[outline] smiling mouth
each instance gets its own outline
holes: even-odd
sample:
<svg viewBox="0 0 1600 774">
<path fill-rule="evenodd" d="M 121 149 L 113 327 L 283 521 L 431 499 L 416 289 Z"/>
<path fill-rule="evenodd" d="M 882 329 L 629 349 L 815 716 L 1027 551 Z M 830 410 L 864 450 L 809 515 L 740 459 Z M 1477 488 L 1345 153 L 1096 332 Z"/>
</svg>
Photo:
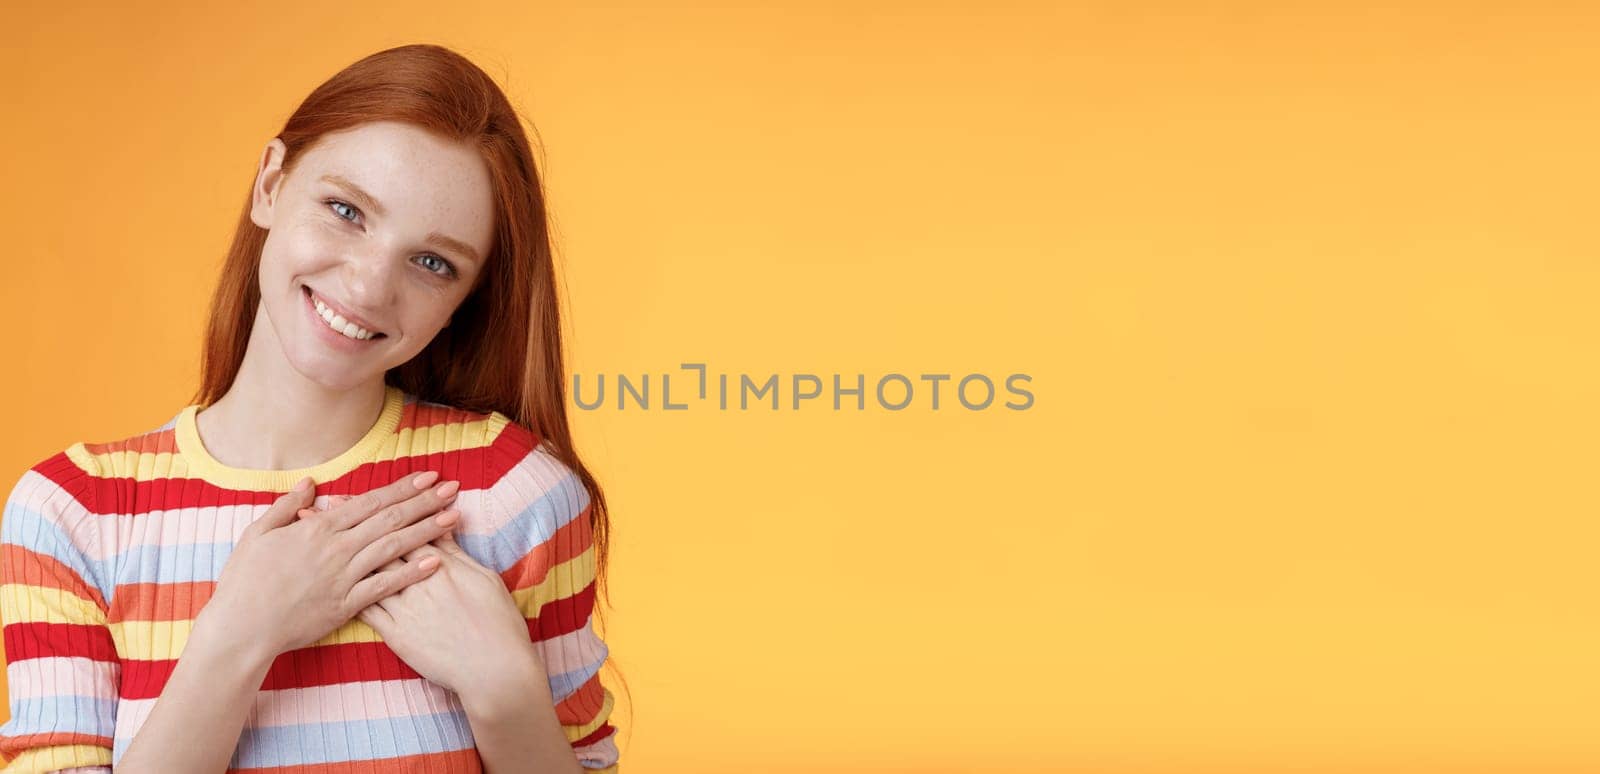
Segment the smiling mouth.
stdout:
<svg viewBox="0 0 1600 774">
<path fill-rule="evenodd" d="M 334 323 L 339 318 L 337 314 L 320 302 L 314 295 L 308 285 L 302 285 L 302 290 L 308 301 L 313 307 L 313 312 L 319 316 L 328 328 L 354 341 L 369 341 L 386 338 L 386 334 L 379 332 L 373 332 L 364 338 L 347 334 L 342 329 L 335 327 Z M 323 309 L 327 309 L 327 314 L 336 318 L 332 320 L 323 315 Z M 354 324 L 349 321 L 346 321 L 345 329 Z"/>
</svg>

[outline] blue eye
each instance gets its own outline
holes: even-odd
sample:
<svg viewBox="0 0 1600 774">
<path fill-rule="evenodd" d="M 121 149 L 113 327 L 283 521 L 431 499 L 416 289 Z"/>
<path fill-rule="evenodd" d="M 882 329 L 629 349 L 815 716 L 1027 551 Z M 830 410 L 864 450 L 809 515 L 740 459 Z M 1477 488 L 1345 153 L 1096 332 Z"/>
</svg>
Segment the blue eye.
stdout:
<svg viewBox="0 0 1600 774">
<path fill-rule="evenodd" d="M 458 272 L 450 262 L 436 255 L 426 254 L 422 258 L 437 261 L 443 271 L 437 271 L 432 268 L 427 269 L 432 273 L 445 278 L 454 278 L 458 276 Z M 337 199 L 328 199 L 324 202 L 342 219 L 352 223 L 357 222 L 351 217 L 346 217 L 339 208 L 343 207 L 355 215 L 359 215 L 360 211 L 352 206 Z"/>
<path fill-rule="evenodd" d="M 444 269 L 444 273 L 439 275 L 452 278 L 458 275 L 455 268 L 446 260 L 438 256 L 430 254 L 427 254 L 420 257 L 424 259 L 434 259 Z M 437 274 L 440 272 L 433 272 Z"/>
<path fill-rule="evenodd" d="M 355 208 L 343 202 L 336 199 L 331 199 L 326 202 L 336 213 L 340 213 L 337 207 L 343 207 L 354 213 L 360 214 Z M 342 213 L 338 216 L 353 223 L 355 221 L 351 218 L 347 218 Z"/>
</svg>

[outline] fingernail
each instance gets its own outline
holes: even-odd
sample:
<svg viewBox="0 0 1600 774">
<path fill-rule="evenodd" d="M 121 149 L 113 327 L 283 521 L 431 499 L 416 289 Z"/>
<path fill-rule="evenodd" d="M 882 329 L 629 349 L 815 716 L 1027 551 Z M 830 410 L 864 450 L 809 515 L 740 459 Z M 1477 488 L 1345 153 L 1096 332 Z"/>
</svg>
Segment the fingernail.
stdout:
<svg viewBox="0 0 1600 774">
<path fill-rule="evenodd" d="M 443 512 L 436 517 L 436 522 L 441 526 L 450 526 L 456 523 L 459 518 L 460 512 L 454 508 Z"/>
<path fill-rule="evenodd" d="M 308 476 L 299 480 L 294 487 L 294 491 L 301 493 L 303 493 L 312 487 L 312 478 Z"/>
<path fill-rule="evenodd" d="M 426 571 L 431 570 L 441 562 L 438 556 L 426 556 L 418 562 L 419 569 Z"/>
<path fill-rule="evenodd" d="M 447 497 L 453 494 L 459 489 L 460 481 L 451 480 L 437 487 L 433 492 L 440 497 Z"/>
<path fill-rule="evenodd" d="M 420 490 L 426 488 L 434 482 L 440 474 L 436 471 L 427 471 L 414 477 L 412 481 L 416 489 Z"/>
</svg>

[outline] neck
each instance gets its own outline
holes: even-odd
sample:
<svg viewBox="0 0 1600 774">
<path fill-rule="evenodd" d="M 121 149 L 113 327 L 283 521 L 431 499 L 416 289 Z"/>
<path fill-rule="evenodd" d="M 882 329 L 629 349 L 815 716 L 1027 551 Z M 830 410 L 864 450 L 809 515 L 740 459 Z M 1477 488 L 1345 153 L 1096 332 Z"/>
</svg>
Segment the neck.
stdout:
<svg viewBox="0 0 1600 774">
<path fill-rule="evenodd" d="M 355 445 L 379 419 L 386 391 L 382 375 L 351 387 L 330 387 L 307 378 L 288 364 L 262 309 L 258 310 L 243 361 L 228 391 L 213 403 L 195 414 L 196 429 L 207 450 L 220 462 L 233 467 L 274 470 L 310 467 L 325 462 Z"/>
</svg>

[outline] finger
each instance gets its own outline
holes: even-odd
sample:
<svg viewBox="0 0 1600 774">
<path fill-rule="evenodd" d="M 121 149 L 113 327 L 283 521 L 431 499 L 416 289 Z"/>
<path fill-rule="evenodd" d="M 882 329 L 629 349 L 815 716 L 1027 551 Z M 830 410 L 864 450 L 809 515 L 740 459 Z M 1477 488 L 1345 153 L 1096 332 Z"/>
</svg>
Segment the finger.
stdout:
<svg viewBox="0 0 1600 774">
<path fill-rule="evenodd" d="M 324 502 L 320 508 L 313 504 L 312 507 L 302 508 L 297 512 L 297 516 L 302 519 L 330 509 L 335 506 L 350 499 L 350 495 L 329 495 L 324 498 Z"/>
<path fill-rule="evenodd" d="M 354 584 L 346 602 L 359 611 L 364 609 L 426 578 L 434 572 L 440 564 L 440 559 L 429 557 L 418 562 L 405 564 L 404 568 L 380 571 Z"/>
<path fill-rule="evenodd" d="M 391 614 L 380 605 L 375 603 L 364 608 L 359 612 L 357 618 L 366 623 L 378 633 L 380 637 L 387 639 L 387 633 L 395 623 Z"/>
<path fill-rule="evenodd" d="M 262 516 L 247 526 L 247 533 L 258 534 L 295 522 L 298 510 L 309 503 L 314 496 L 315 482 L 309 477 L 303 477 L 290 491 L 278 497 Z"/>
<path fill-rule="evenodd" d="M 386 563 L 381 567 L 374 571 L 375 572 L 387 570 L 400 569 L 404 568 L 408 560 L 403 558 L 397 558 Z"/>
<path fill-rule="evenodd" d="M 425 557 L 446 557 L 447 553 L 444 546 L 437 543 L 451 532 L 446 529 L 445 533 L 428 542 L 406 552 L 405 561 L 420 561 Z"/>
<path fill-rule="evenodd" d="M 459 494 L 460 481 L 451 480 L 413 494 L 410 498 L 381 508 L 377 512 L 361 518 L 345 531 L 351 541 L 359 547 L 377 540 L 385 534 L 398 530 L 439 512 L 455 500 Z M 362 494 L 343 506 L 337 506 L 329 512 L 333 513 L 348 507 L 362 507 Z"/>
<path fill-rule="evenodd" d="M 443 553 L 453 556 L 460 557 L 466 556 L 465 550 L 461 548 L 455 539 L 454 531 L 453 530 L 442 535 L 433 541 L 433 545 L 437 546 Z"/>
<path fill-rule="evenodd" d="M 348 529 L 383 509 L 418 497 L 419 493 L 429 488 L 439 477 L 438 471 L 426 471 L 419 474 L 407 474 L 387 485 L 359 494 L 328 509 L 333 516 L 333 526 L 338 529 Z"/>
<path fill-rule="evenodd" d="M 377 535 L 352 557 L 351 564 L 358 572 L 365 574 L 374 570 L 391 560 L 405 555 L 409 552 L 428 543 L 442 533 L 447 532 L 459 521 L 460 511 L 451 507 L 431 518 L 424 518 L 414 523 L 389 532 Z M 360 532 L 366 533 L 366 523 Z M 351 530 L 351 534 L 357 534 L 358 530 Z"/>
</svg>

